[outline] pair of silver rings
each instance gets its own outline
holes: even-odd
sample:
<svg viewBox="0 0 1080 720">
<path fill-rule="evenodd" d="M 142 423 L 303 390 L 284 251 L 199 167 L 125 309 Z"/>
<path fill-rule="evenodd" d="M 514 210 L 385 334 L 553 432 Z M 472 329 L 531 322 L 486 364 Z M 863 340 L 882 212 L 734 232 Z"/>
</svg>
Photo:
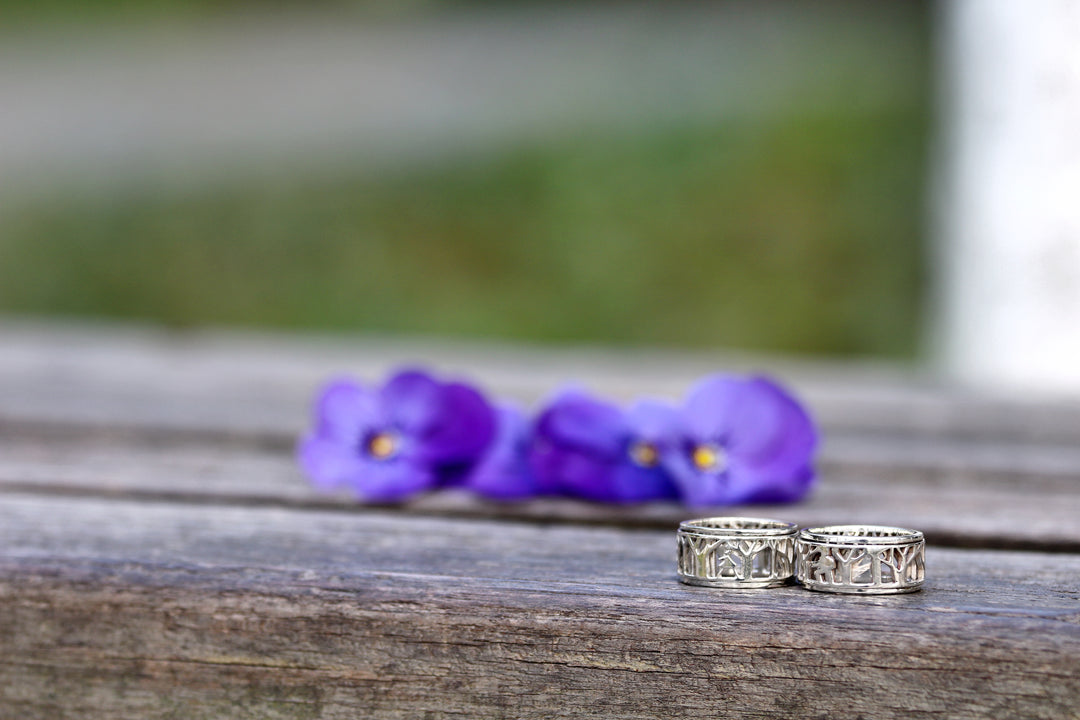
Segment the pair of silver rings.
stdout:
<svg viewBox="0 0 1080 720">
<path fill-rule="evenodd" d="M 863 594 L 898 594 L 918 591 L 923 586 L 925 570 L 925 540 L 922 532 L 905 528 L 864 525 L 840 525 L 800 529 L 794 524 L 772 519 L 736 517 L 716 517 L 683 521 L 678 530 L 678 578 L 686 584 L 731 588 L 767 588 L 789 583 L 793 577 L 805 588 L 824 592 Z"/>
</svg>

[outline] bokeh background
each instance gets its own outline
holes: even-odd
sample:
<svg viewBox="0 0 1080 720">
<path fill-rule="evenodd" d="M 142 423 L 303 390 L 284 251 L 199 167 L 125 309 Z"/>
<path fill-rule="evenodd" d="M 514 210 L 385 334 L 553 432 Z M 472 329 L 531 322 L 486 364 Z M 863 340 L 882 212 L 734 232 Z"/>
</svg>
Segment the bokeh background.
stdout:
<svg viewBox="0 0 1080 720">
<path fill-rule="evenodd" d="M 1 0 L 0 44 L 0 314 L 138 319 L 175 327 L 257 327 L 681 347 L 721 347 L 810 354 L 915 358 L 923 347 L 926 288 L 926 195 L 931 118 L 932 8 L 927 2 L 681 3 L 456 1 L 275 3 L 177 0 Z"/>
</svg>

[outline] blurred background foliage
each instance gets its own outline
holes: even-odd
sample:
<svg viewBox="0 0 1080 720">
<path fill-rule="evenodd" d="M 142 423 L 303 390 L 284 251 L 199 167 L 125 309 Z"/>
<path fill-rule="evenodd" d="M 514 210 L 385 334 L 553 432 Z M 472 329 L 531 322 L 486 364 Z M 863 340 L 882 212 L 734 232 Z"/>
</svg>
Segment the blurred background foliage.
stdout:
<svg viewBox="0 0 1080 720">
<path fill-rule="evenodd" d="M 142 178 L 136 187 L 80 193 L 64 182 L 10 195 L 0 209 L 0 312 L 133 318 L 179 326 L 226 325 L 495 337 L 543 341 L 761 349 L 780 352 L 911 357 L 918 351 L 926 253 L 921 243 L 929 109 L 928 9 L 921 4 L 902 12 L 863 10 L 863 26 L 910 47 L 877 84 L 888 101 L 869 110 L 848 105 L 843 82 L 827 90 L 834 100 L 823 111 L 820 97 L 794 98 L 784 109 L 716 118 L 669 118 L 618 132 L 591 127 L 501 145 L 486 152 L 448 154 L 435 161 L 371 169 L 339 162 L 325 172 L 291 172 L 287 162 L 194 189 Z M 233 3 L 117 2 L 114 12 L 165 17 L 218 11 Z M 102 3 L 55 0 L 18 13 L 29 22 L 107 11 Z M 817 47 L 807 63 L 844 63 L 856 70 L 865 59 L 844 45 Z M 432 3 L 417 3 L 412 11 L 422 14 Z"/>
</svg>

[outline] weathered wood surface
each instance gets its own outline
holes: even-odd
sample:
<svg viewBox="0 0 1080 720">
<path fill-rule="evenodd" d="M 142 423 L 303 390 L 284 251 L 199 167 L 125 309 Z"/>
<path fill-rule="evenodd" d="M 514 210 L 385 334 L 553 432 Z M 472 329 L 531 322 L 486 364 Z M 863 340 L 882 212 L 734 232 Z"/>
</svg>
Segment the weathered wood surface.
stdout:
<svg viewBox="0 0 1080 720">
<path fill-rule="evenodd" d="M 523 349 L 399 341 L 318 341 L 215 334 L 176 336 L 135 329 L 63 328 L 0 322 L 0 720 L 48 718 L 627 717 L 1080 717 L 1080 404 L 970 395 L 890 368 L 772 363 L 747 358 Z M 438 492 L 400 506 L 364 509 L 348 498 L 315 495 L 290 459 L 313 389 L 324 377 L 345 371 L 376 379 L 395 364 L 419 357 L 433 367 L 467 375 L 495 392 L 531 402 L 570 378 L 616 397 L 681 394 L 694 378 L 711 370 L 762 367 L 791 382 L 809 401 L 825 427 L 821 487 L 805 504 L 722 509 L 783 517 L 805 524 L 858 521 L 911 525 L 929 536 L 927 589 L 916 595 L 877 599 L 819 595 L 796 588 L 733 592 L 681 586 L 674 578 L 674 524 L 697 511 L 660 503 L 618 508 L 559 499 L 492 504 L 459 492 Z"/>
<path fill-rule="evenodd" d="M 568 382 L 581 382 L 611 397 L 625 399 L 644 394 L 679 398 L 696 378 L 717 371 L 772 373 L 794 387 L 811 405 L 827 432 L 966 438 L 994 442 L 1073 444 L 1080 442 L 1080 401 L 1005 394 L 990 397 L 943 385 L 904 368 L 878 364 L 794 362 L 737 354 L 618 351 L 582 348 L 556 349 L 430 340 L 295 338 L 215 333 L 165 333 L 153 330 L 86 326 L 61 327 L 0 320 L 0 420 L 60 424 L 91 424 L 143 431 L 167 430 L 276 441 L 293 436 L 303 425 L 313 389 L 331 375 L 350 374 L 375 380 L 402 363 L 420 364 L 469 377 L 496 394 L 531 403 Z"/>
<path fill-rule="evenodd" d="M 672 502 L 615 506 L 560 499 L 537 499 L 512 503 L 485 501 L 462 491 L 431 493 L 400 506 L 401 511 L 427 514 L 646 527 L 671 527 L 692 514 L 747 514 L 780 517 L 805 525 L 865 522 L 918 527 L 935 543 L 953 546 L 1019 548 L 1080 551 L 1080 452 L 1045 460 L 1042 470 L 1021 470 L 1022 458 L 997 458 L 987 467 L 965 467 L 959 450 L 953 449 L 937 465 L 932 461 L 912 462 L 909 455 L 897 456 L 868 444 L 847 456 L 828 456 L 821 464 L 822 480 L 808 501 L 794 505 L 688 509 Z M 0 493 L 31 491 L 80 496 L 102 496 L 287 507 L 357 509 L 357 502 L 346 494 L 324 496 L 311 488 L 286 450 L 157 441 L 91 434 L 84 436 L 10 438 L 0 454 Z"/>
<path fill-rule="evenodd" d="M 1074 556 L 931 549 L 927 588 L 914 596 L 855 598 L 811 593 L 797 588 L 730 592 L 681 586 L 674 578 L 674 544 L 671 532 L 539 526 L 475 520 L 411 519 L 394 514 L 207 507 L 180 504 L 9 496 L 1 508 L 0 631 L 6 650 L 0 669 L 0 706 L 19 718 L 214 717 L 218 718 L 485 717 L 854 717 L 1075 718 L 1080 687 L 1080 560 Z"/>
</svg>

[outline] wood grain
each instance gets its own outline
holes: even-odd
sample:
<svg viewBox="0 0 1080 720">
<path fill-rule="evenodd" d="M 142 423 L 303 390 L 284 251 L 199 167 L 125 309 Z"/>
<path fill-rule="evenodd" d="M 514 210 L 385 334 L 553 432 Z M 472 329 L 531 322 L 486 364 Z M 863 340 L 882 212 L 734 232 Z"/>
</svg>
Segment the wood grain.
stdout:
<svg viewBox="0 0 1080 720">
<path fill-rule="evenodd" d="M 689 509 L 670 502 L 620 507 L 552 498 L 513 503 L 489 502 L 460 491 L 438 491 L 398 507 L 399 512 L 551 522 L 621 525 L 635 527 L 668 527 L 692 515 L 741 513 L 782 517 L 804 525 L 863 522 L 917 527 L 939 544 L 966 547 L 993 547 L 1080 551 L 1080 472 L 1068 465 L 1068 457 L 1045 457 L 1025 468 L 1021 457 L 965 461 L 958 449 L 949 461 L 896 452 L 896 448 L 884 442 L 880 448 L 866 445 L 825 455 L 820 485 L 808 501 L 792 505 Z M 326 496 L 315 492 L 301 475 L 291 456 L 277 450 L 252 449 L 243 444 L 229 445 L 146 440 L 109 435 L 9 439 L 0 455 L 0 493 L 35 492 L 76 496 L 106 496 L 238 505 L 272 505 L 281 507 L 359 509 L 355 500 L 347 495 Z"/>
<path fill-rule="evenodd" d="M 728 356 L 518 348 L 418 341 L 296 339 L 209 333 L 180 336 L 139 329 L 0 324 L 0 718 L 557 718 L 561 717 L 1080 718 L 1080 405 L 1027 398 L 982 396 L 936 385 L 897 368 L 786 363 Z M 819 487 L 809 501 L 795 505 L 689 510 L 665 502 L 618 508 L 560 499 L 492 504 L 456 490 L 434 493 L 397 507 L 364 508 L 348 497 L 315 495 L 298 472 L 290 453 L 314 385 L 342 369 L 371 377 L 416 356 L 482 382 L 495 392 L 531 402 L 569 378 L 616 397 L 681 394 L 693 378 L 717 368 L 765 367 L 790 380 L 810 402 L 826 430 Z M 907 525 L 924 530 L 930 540 L 927 588 L 917 595 L 860 599 L 811 593 L 797 588 L 733 592 L 681 586 L 674 577 L 674 525 L 693 513 L 767 514 L 809 524 L 860 522 Z"/>
<path fill-rule="evenodd" d="M 937 382 L 901 366 L 865 363 L 794 361 L 732 353 L 700 353 L 590 348 L 549 348 L 424 339 L 302 337 L 230 333 L 171 333 L 138 327 L 21 323 L 8 320 L 0 323 L 0 421 L 88 424 L 136 431 L 213 432 L 224 438 L 291 439 L 304 425 L 312 392 L 329 377 L 351 373 L 374 381 L 401 364 L 420 364 L 473 379 L 494 394 L 533 403 L 567 382 L 578 382 L 621 401 L 644 394 L 680 398 L 695 379 L 716 371 L 770 373 L 789 383 L 808 402 L 828 433 L 880 434 L 890 436 L 950 437 L 994 442 L 1074 444 L 1080 440 L 1080 401 L 1000 393 L 985 394 Z"/>
<path fill-rule="evenodd" d="M 811 593 L 792 586 L 770 591 L 725 592 L 679 585 L 673 577 L 673 533 L 595 528 L 544 527 L 499 522 L 404 518 L 391 514 L 231 508 L 11 495 L 0 507 L 0 600 L 6 611 L 0 615 L 0 708 L 18 718 L 216 717 L 220 718 L 471 717 L 856 717 L 1075 718 L 1080 681 L 1080 561 L 1072 556 L 929 549 L 927 589 L 911 596 L 856 598 Z"/>
</svg>

